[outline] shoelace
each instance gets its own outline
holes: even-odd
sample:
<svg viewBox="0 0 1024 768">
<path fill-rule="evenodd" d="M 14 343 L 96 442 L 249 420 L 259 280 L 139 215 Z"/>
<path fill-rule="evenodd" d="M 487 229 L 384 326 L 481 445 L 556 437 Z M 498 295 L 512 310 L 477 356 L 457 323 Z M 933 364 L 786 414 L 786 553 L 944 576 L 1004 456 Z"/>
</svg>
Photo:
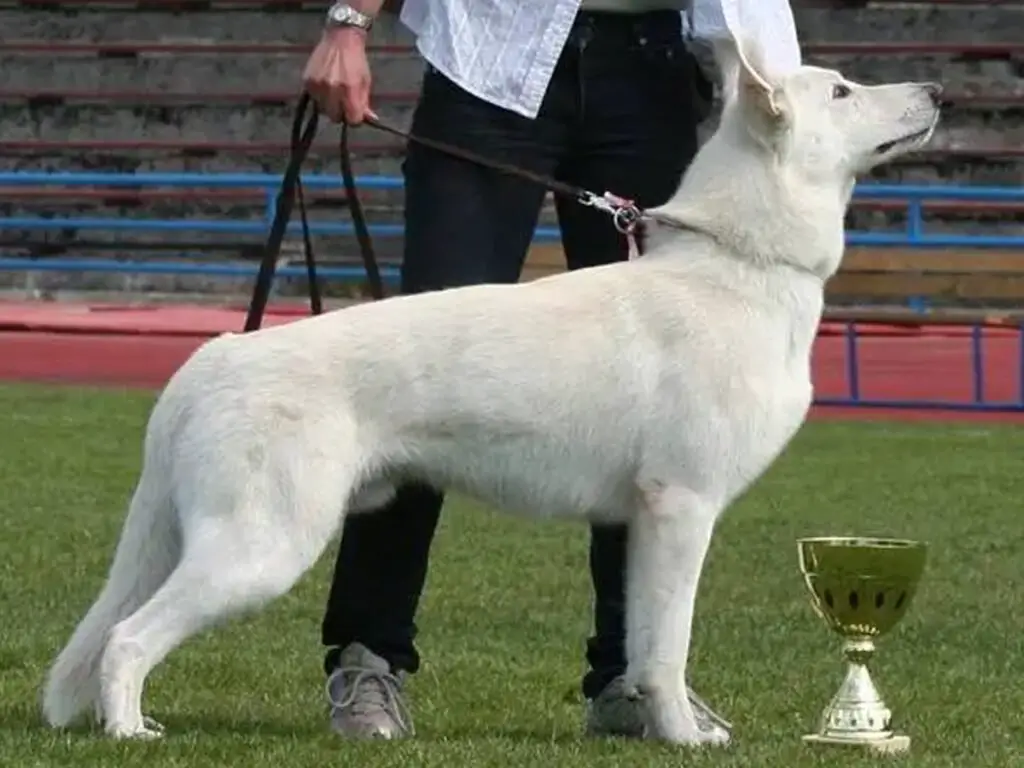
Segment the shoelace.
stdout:
<svg viewBox="0 0 1024 768">
<path fill-rule="evenodd" d="M 341 668 L 330 676 L 326 684 L 326 696 L 331 706 L 340 710 L 350 709 L 354 714 L 366 714 L 378 709 L 383 710 L 398 726 L 403 733 L 411 736 L 416 734 L 411 714 L 400 693 L 401 685 L 398 678 L 389 672 L 361 667 Z M 336 699 L 331 686 L 336 678 L 340 683 L 340 698 Z M 366 689 L 366 693 L 360 697 L 360 689 Z"/>
</svg>

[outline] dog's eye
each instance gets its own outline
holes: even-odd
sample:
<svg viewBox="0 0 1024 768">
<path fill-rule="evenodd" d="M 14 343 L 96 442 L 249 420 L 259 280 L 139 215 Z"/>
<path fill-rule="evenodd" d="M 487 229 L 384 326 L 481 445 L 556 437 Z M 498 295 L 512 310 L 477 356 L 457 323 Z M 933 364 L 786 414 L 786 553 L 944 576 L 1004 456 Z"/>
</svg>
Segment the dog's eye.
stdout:
<svg viewBox="0 0 1024 768">
<path fill-rule="evenodd" d="M 835 100 L 840 100 L 849 97 L 852 93 L 851 89 L 847 86 L 843 84 L 837 84 L 833 86 L 832 93 L 832 98 Z"/>
</svg>

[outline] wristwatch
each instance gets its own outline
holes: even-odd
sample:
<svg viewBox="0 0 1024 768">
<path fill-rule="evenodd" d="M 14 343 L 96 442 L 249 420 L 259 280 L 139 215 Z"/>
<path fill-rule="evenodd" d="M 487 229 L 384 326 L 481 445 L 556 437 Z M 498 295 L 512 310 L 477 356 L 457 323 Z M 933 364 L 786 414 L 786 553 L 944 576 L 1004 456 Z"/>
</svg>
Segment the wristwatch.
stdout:
<svg viewBox="0 0 1024 768">
<path fill-rule="evenodd" d="M 336 2 L 328 9 L 326 27 L 353 27 L 369 31 L 374 21 L 373 17 L 358 10 L 343 2 Z"/>
</svg>

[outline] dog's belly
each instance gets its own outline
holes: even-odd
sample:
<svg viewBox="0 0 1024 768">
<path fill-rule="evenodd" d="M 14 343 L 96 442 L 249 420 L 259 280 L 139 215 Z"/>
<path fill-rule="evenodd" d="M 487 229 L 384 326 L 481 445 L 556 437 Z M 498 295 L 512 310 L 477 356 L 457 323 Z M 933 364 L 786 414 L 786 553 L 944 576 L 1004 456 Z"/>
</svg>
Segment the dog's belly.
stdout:
<svg viewBox="0 0 1024 768">
<path fill-rule="evenodd" d="M 539 436 L 514 435 L 488 440 L 433 440 L 421 447 L 417 461 L 398 470 L 397 474 L 461 493 L 508 513 L 532 517 L 576 517 L 605 522 L 627 521 L 631 513 L 635 496 L 635 482 L 628 459 L 615 445 L 582 443 L 572 446 Z"/>
</svg>

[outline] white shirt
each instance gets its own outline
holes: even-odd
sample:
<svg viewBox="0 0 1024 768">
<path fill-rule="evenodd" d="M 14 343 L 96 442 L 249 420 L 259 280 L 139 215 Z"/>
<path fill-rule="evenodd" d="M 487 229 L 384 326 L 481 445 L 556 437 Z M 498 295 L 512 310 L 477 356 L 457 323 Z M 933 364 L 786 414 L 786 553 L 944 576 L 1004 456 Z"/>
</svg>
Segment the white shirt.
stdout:
<svg viewBox="0 0 1024 768">
<path fill-rule="evenodd" d="M 464 90 L 486 101 L 532 119 L 536 117 L 582 0 L 405 0 L 400 19 L 416 36 L 416 47 L 427 62 Z M 692 35 L 710 40 L 741 30 L 759 40 L 765 61 L 778 71 L 800 65 L 800 54 L 789 0 L 692 0 Z"/>
</svg>

